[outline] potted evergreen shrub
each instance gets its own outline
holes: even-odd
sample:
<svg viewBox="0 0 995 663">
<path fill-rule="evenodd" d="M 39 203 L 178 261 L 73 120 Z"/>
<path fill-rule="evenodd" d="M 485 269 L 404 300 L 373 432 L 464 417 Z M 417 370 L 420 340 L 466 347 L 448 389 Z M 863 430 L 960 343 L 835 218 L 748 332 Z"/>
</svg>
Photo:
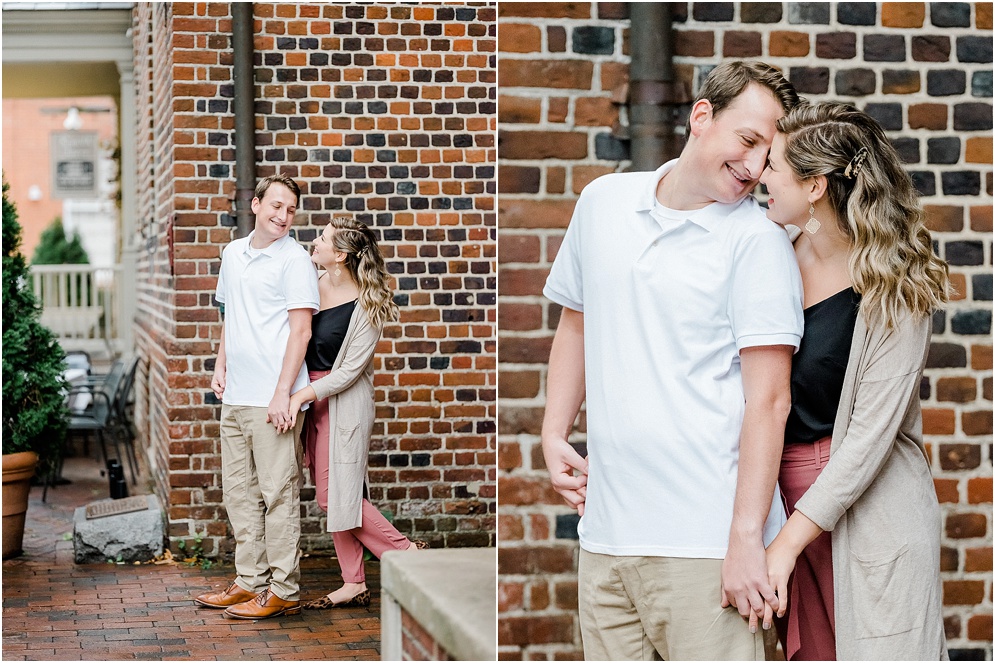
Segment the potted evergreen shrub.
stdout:
<svg viewBox="0 0 995 663">
<path fill-rule="evenodd" d="M 20 554 L 30 481 L 37 469 L 42 474 L 53 470 L 61 452 L 67 426 L 63 372 L 65 368 L 64 353 L 53 334 L 39 322 L 40 311 L 31 288 L 29 271 L 24 257 L 20 252 L 21 232 L 14 204 L 8 197 L 8 184 L 4 181 L 2 187 L 2 336 L 3 500 L 3 559 Z"/>
</svg>

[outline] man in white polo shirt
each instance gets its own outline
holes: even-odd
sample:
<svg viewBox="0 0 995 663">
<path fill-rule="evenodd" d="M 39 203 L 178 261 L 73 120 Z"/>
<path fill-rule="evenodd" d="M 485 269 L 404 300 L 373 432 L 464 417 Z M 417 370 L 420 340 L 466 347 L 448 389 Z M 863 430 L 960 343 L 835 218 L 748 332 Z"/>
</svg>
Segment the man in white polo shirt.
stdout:
<svg viewBox="0 0 995 663">
<path fill-rule="evenodd" d="M 650 660 L 764 660 L 764 635 L 743 618 L 778 600 L 767 580 L 764 550 L 783 522 L 783 512 L 774 494 L 785 421 L 790 407 L 790 361 L 802 335 L 801 282 L 789 240 L 749 195 L 763 171 L 777 119 L 799 101 L 791 85 L 773 67 L 757 62 L 727 62 L 715 68 L 705 83 L 688 119 L 688 142 L 680 157 L 653 172 L 614 174 L 597 179 L 583 190 L 543 293 L 563 308 L 550 356 L 542 447 L 554 488 L 580 512 L 579 605 L 584 648 L 587 659 Z M 566 440 L 586 397 L 588 458 L 579 456 Z"/>
<path fill-rule="evenodd" d="M 302 416 L 293 427 L 290 423 L 290 394 L 309 384 L 303 361 L 311 331 L 311 317 L 319 307 L 317 276 L 307 251 L 288 235 L 301 196 L 298 185 L 284 174 L 263 178 L 257 187 L 251 205 L 256 225 L 250 236 L 232 241 L 224 250 L 215 299 L 224 306 L 224 324 L 211 387 L 223 404 L 221 416 L 222 477 L 225 504 L 234 532 L 236 578 L 226 590 L 197 596 L 198 605 L 225 609 L 226 618 L 255 619 L 300 613 L 299 566 L 301 448 L 299 438 Z"/>
</svg>

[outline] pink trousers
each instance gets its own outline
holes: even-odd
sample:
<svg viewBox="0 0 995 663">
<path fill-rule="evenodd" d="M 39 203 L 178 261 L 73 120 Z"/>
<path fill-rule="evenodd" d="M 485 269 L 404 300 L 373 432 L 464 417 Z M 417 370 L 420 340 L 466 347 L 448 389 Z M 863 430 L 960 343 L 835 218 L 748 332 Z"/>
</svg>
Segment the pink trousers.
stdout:
<svg viewBox="0 0 995 663">
<path fill-rule="evenodd" d="M 811 661 L 836 660 L 833 574 L 831 532 L 823 532 L 818 538 L 808 545 L 798 558 L 789 586 L 788 613 L 781 619 L 775 618 L 779 639 L 788 661 L 801 660 Z M 789 518 L 794 511 L 796 503 L 815 481 L 829 460 L 831 438 L 827 437 L 812 443 L 785 443 L 780 467 L 779 482 L 782 498 Z"/>
<path fill-rule="evenodd" d="M 406 550 L 411 542 L 395 528 L 367 499 L 362 501 L 362 523 L 360 527 L 332 533 L 333 543 L 344 581 L 350 583 L 360 583 L 365 581 L 365 572 L 363 564 L 363 546 L 379 559 L 387 550 Z M 305 463 L 309 468 L 312 482 L 315 486 L 317 503 L 322 510 L 327 511 L 327 502 L 329 471 L 329 449 L 330 437 L 328 413 L 328 399 L 313 402 L 307 412 L 304 428 L 305 444 Z M 309 371 L 310 380 L 314 381 L 326 375 L 331 371 Z"/>
</svg>

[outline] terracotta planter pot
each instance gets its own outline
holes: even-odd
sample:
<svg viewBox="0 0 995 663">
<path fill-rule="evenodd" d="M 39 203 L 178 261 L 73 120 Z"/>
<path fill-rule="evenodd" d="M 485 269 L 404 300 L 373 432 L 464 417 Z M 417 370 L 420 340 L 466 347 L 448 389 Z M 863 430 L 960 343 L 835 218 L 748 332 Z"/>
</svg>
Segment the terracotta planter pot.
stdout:
<svg viewBox="0 0 995 663">
<path fill-rule="evenodd" d="M 39 456 L 33 452 L 22 452 L 13 454 L 3 454 L 2 462 L 2 558 L 6 559 L 19 555 L 22 551 L 23 536 L 31 479 L 34 475 Z"/>
</svg>

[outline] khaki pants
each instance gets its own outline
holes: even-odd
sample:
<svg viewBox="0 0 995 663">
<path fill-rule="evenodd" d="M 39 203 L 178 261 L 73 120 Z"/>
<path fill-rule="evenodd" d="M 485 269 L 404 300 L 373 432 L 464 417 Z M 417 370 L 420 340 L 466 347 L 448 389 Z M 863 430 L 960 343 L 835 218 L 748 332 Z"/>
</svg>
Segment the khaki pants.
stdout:
<svg viewBox="0 0 995 663">
<path fill-rule="evenodd" d="M 302 448 L 298 439 L 304 418 L 299 415 L 295 429 L 279 435 L 272 424 L 266 422 L 267 408 L 223 405 L 221 418 L 222 474 L 224 501 L 234 532 L 236 545 L 235 553 L 236 581 L 244 590 L 260 592 L 268 586 L 272 593 L 284 600 L 299 600 L 300 520 L 300 500 Z"/>
<path fill-rule="evenodd" d="M 770 639 L 769 646 L 777 646 L 773 630 L 751 634 L 747 623 L 734 608 L 720 608 L 720 584 L 722 560 L 655 557 L 627 557 L 596 554 L 581 550 L 578 570 L 580 622 L 585 658 L 589 660 L 765 660 L 765 636 Z"/>
</svg>

